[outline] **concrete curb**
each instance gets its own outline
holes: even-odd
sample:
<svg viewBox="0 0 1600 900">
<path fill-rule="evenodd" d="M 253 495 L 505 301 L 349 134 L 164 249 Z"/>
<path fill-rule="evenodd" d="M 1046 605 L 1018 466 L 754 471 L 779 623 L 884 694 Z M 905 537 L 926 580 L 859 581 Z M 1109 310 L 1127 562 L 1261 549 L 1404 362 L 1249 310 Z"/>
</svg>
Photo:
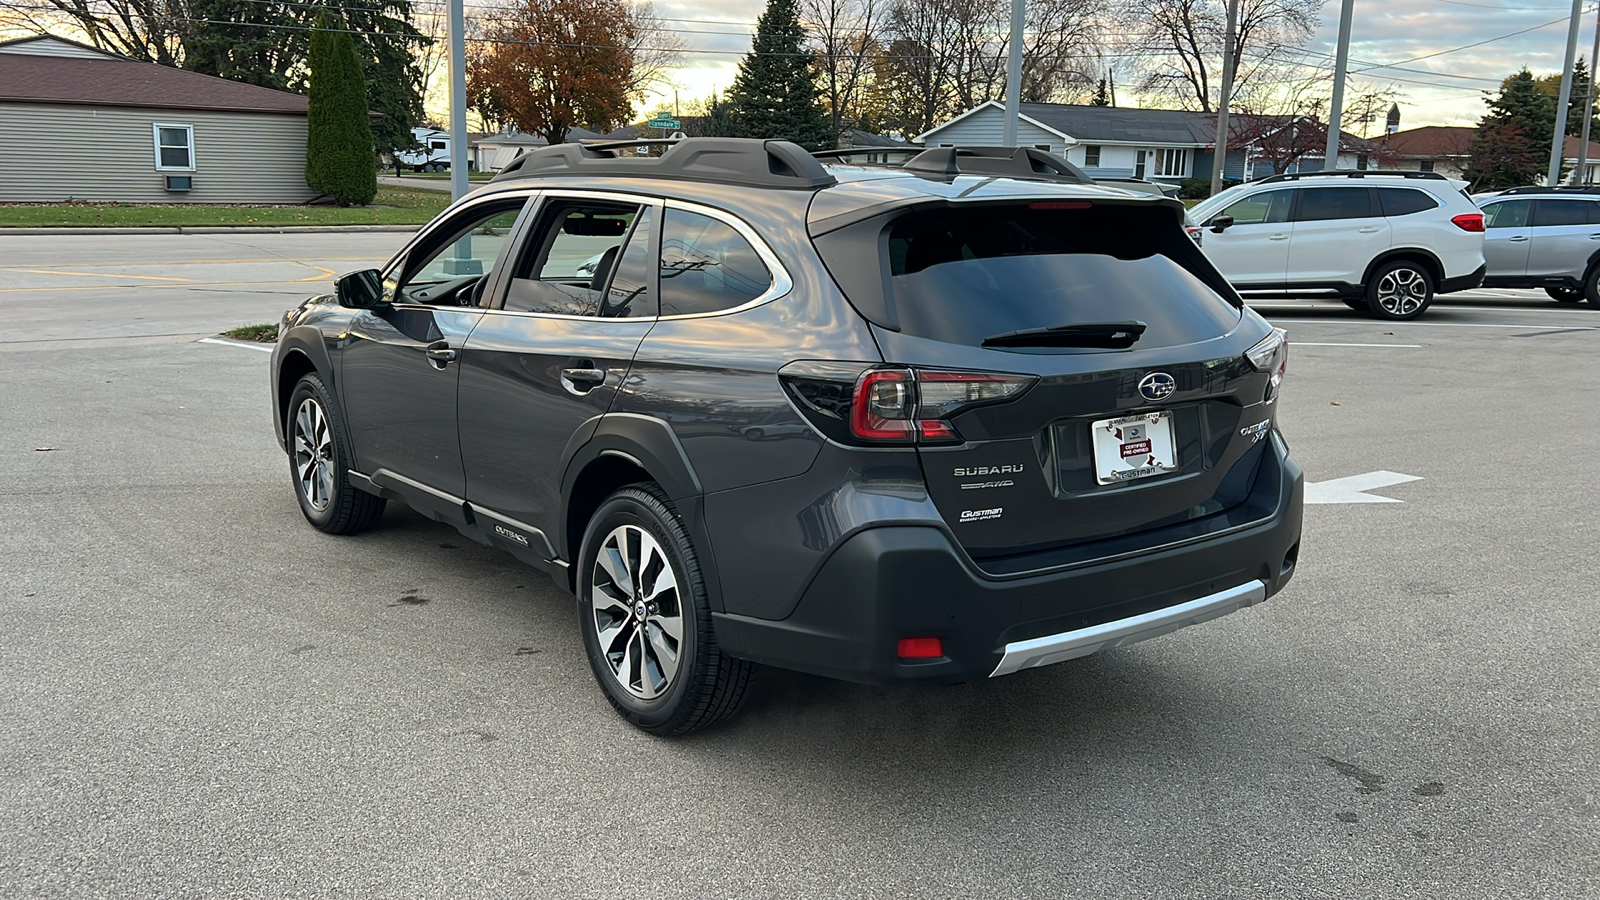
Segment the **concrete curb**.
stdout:
<svg viewBox="0 0 1600 900">
<path fill-rule="evenodd" d="M 78 235 L 225 234 L 331 233 L 411 233 L 420 229 L 422 225 L 346 225 L 342 226 L 296 225 L 279 226 L 161 226 L 139 227 L 0 227 L 0 236 L 15 235 Z"/>
</svg>

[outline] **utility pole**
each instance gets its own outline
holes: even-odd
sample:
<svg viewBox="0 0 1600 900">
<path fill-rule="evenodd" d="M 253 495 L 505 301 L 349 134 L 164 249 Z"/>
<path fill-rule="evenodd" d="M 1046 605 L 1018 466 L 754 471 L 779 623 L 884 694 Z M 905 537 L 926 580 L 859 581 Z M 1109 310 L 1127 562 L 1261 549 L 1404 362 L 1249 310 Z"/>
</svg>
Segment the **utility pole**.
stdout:
<svg viewBox="0 0 1600 900">
<path fill-rule="evenodd" d="M 1226 159 L 1229 130 L 1228 121 L 1232 87 L 1235 74 L 1235 62 L 1238 54 L 1237 41 L 1237 24 L 1239 0 L 1228 0 L 1224 50 L 1225 54 L 1217 117 L 1217 129 L 1214 148 L 1210 193 L 1215 196 L 1221 189 Z"/>
<path fill-rule="evenodd" d="M 467 193 L 469 187 L 467 157 L 466 105 L 464 31 L 464 11 L 463 0 L 448 0 L 449 61 L 450 69 L 450 110 L 452 138 L 450 156 L 452 199 L 458 199 Z"/>
<path fill-rule="evenodd" d="M 1559 93 L 1547 180 L 1547 187 L 1554 187 L 1559 184 L 1560 168 L 1562 160 L 1568 106 L 1570 102 L 1573 73 L 1582 14 L 1582 0 L 1573 0 L 1568 32 L 1567 44 L 1563 74 Z"/>
<path fill-rule="evenodd" d="M 1334 75 L 1323 170 L 1332 171 L 1338 169 L 1338 156 L 1340 141 L 1344 84 L 1347 74 L 1353 6 L 1353 0 L 1342 0 L 1339 32 Z"/>
<path fill-rule="evenodd" d="M 1025 17 L 1025 0 L 1011 0 L 1011 14 L 1006 93 L 1006 114 L 1003 143 L 1008 147 L 1018 147 L 1018 126 L 1020 114 L 1020 85 Z"/>
<path fill-rule="evenodd" d="M 1582 185 L 1587 183 L 1586 171 L 1588 150 L 1594 103 L 1596 99 L 1596 84 L 1595 59 L 1600 53 L 1600 12 L 1597 12 L 1594 46 L 1591 53 L 1589 65 L 1589 77 L 1586 94 L 1586 100 L 1576 167 L 1573 176 L 1573 183 Z"/>
</svg>

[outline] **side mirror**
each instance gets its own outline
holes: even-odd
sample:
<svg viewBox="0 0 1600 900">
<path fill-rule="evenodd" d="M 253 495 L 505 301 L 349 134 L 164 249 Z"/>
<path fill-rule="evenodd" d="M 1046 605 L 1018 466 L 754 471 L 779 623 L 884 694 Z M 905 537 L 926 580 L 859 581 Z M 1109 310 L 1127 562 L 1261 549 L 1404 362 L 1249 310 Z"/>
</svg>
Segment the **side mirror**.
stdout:
<svg viewBox="0 0 1600 900">
<path fill-rule="evenodd" d="M 1221 233 L 1227 228 L 1234 224 L 1234 217 L 1227 215 L 1219 215 L 1209 221 L 1210 230 L 1214 233 Z"/>
<path fill-rule="evenodd" d="M 347 274 L 338 278 L 335 283 L 335 292 L 339 304 L 344 307 L 358 309 L 371 309 L 384 303 L 381 273 L 375 269 L 367 269 Z"/>
</svg>

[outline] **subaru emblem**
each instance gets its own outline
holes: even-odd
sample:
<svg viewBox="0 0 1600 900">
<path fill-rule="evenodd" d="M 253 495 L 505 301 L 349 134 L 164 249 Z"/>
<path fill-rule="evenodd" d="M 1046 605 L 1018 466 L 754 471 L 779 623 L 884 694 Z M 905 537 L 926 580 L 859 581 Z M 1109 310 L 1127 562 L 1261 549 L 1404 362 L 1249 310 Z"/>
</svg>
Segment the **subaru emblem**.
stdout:
<svg viewBox="0 0 1600 900">
<path fill-rule="evenodd" d="M 1172 375 L 1162 372 L 1153 372 L 1146 375 L 1139 383 L 1138 388 L 1142 396 L 1149 401 L 1157 402 L 1167 398 L 1176 390 L 1176 382 Z"/>
</svg>

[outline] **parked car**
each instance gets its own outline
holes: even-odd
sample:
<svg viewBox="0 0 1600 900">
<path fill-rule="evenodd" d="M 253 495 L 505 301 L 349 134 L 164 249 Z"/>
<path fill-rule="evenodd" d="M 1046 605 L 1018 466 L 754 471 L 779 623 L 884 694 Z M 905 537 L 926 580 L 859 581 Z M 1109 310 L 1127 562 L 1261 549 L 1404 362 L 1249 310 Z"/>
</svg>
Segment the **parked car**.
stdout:
<svg viewBox="0 0 1600 900">
<path fill-rule="evenodd" d="M 353 273 L 285 314 L 272 358 L 273 417 L 304 518 L 330 535 L 361 531 L 394 499 L 531 564 L 573 593 L 587 658 L 609 703 L 641 729 L 681 734 L 731 715 L 757 662 L 858 681 L 951 683 L 998 676 L 1141 640 L 1265 600 L 1291 580 L 1299 551 L 1303 478 L 1275 424 L 1288 353 L 1286 335 L 1249 310 L 1183 232 L 1180 202 L 1079 184 L 1068 172 L 1040 173 L 1029 151 L 930 150 L 901 167 L 828 166 L 787 141 L 684 139 L 657 158 L 618 158 L 605 146 L 558 145 L 525 155 L 424 227 L 383 269 Z"/>
<path fill-rule="evenodd" d="M 1480 202 L 1486 225 L 1484 252 L 1488 267 L 1485 286 L 1511 288 L 1540 288 L 1560 303 L 1579 303 L 1585 301 L 1600 309 L 1600 187 L 1524 187 L 1501 192 Z"/>
<path fill-rule="evenodd" d="M 1446 179 L 1433 173 L 1336 172 L 1275 176 L 1229 188 L 1193 207 L 1190 217 L 1207 231 L 1203 252 L 1246 297 L 1327 297 L 1382 319 L 1412 319 L 1424 313 L 1436 295 L 1477 287 L 1484 279 L 1484 219 L 1478 208 Z"/>
</svg>

